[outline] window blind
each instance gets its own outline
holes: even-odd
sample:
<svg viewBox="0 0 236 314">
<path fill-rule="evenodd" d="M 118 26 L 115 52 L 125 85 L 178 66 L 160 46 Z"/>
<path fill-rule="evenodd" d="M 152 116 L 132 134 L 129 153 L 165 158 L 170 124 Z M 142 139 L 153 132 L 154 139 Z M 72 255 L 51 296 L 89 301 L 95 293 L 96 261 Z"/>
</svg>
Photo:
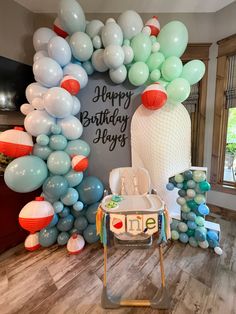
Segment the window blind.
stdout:
<svg viewBox="0 0 236 314">
<path fill-rule="evenodd" d="M 236 107 L 236 55 L 235 55 L 228 58 L 228 70 L 227 85 L 225 93 L 226 99 L 226 109 Z"/>
<path fill-rule="evenodd" d="M 189 113 L 189 114 L 193 113 L 197 111 L 197 109 L 199 98 L 199 84 L 197 83 L 191 86 L 191 91 L 189 97 L 183 103 L 183 104 L 186 108 Z"/>
</svg>

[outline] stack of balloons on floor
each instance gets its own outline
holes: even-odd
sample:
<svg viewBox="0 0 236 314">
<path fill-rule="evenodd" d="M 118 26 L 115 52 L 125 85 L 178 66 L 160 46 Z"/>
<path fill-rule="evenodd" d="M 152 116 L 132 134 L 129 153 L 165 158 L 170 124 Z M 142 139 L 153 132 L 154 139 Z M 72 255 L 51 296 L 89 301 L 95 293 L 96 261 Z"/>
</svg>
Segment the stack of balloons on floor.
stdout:
<svg viewBox="0 0 236 314">
<path fill-rule="evenodd" d="M 206 192 L 210 190 L 211 186 L 206 177 L 206 172 L 202 170 L 188 170 L 170 178 L 169 182 L 166 186 L 167 190 L 171 191 L 177 188 L 179 196 L 177 199 L 177 203 L 181 206 L 181 221 L 173 220 L 171 224 L 171 235 L 173 240 L 178 240 L 183 243 L 188 243 L 194 247 L 200 247 L 204 249 L 213 248 L 216 254 L 221 255 L 223 250 L 219 246 L 219 233 L 213 230 L 208 230 L 205 226 L 205 216 L 209 214 L 210 210 L 206 204 Z"/>
</svg>

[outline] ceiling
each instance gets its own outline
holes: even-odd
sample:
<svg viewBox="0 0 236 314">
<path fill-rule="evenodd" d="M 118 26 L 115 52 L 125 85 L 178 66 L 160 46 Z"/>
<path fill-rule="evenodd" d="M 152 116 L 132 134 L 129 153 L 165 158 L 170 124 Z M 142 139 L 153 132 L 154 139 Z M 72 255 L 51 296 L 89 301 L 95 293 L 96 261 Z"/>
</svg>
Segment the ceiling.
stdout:
<svg viewBox="0 0 236 314">
<path fill-rule="evenodd" d="M 79 2 L 83 8 L 86 13 L 111 13 L 109 12 L 117 13 L 122 12 L 128 9 L 132 9 L 140 13 L 204 13 L 217 12 L 231 3 L 235 2 L 236 0 L 80 0 Z M 26 8 L 33 12 L 38 13 L 52 13 L 57 12 L 58 4 L 60 0 L 14 0 Z"/>
</svg>

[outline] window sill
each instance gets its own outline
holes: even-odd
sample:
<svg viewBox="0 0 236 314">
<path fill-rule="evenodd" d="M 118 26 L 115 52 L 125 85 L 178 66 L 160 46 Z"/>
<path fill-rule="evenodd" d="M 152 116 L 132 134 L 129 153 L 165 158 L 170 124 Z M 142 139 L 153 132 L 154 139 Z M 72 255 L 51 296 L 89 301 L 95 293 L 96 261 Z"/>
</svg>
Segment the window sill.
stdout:
<svg viewBox="0 0 236 314">
<path fill-rule="evenodd" d="M 233 194 L 231 195 L 236 195 L 236 187 L 228 185 L 221 183 L 223 184 L 211 184 L 213 192 L 214 191 L 218 191 L 224 193 Z"/>
</svg>

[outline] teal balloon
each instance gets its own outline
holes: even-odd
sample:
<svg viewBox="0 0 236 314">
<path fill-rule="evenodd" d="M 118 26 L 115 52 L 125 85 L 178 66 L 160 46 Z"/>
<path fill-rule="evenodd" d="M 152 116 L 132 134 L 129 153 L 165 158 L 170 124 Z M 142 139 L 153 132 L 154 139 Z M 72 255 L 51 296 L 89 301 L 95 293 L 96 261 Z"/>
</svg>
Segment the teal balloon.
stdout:
<svg viewBox="0 0 236 314">
<path fill-rule="evenodd" d="M 197 209 L 198 208 L 198 204 L 193 200 L 188 200 L 187 203 L 188 207 L 193 210 Z"/>
<path fill-rule="evenodd" d="M 33 148 L 33 152 L 32 154 L 44 160 L 48 160 L 47 159 L 52 152 L 52 150 L 47 146 L 43 146 L 36 143 L 35 143 Z"/>
<path fill-rule="evenodd" d="M 66 245 L 70 237 L 69 233 L 65 232 L 60 232 L 57 238 L 57 241 L 58 245 L 62 245 L 60 246 Z"/>
<path fill-rule="evenodd" d="M 197 240 L 193 237 L 189 237 L 189 244 L 193 247 L 197 247 L 198 245 L 198 244 Z"/>
<path fill-rule="evenodd" d="M 179 233 L 179 238 L 180 242 L 185 243 L 185 244 L 188 243 L 189 238 L 187 234 L 185 233 Z"/>
<path fill-rule="evenodd" d="M 76 189 L 72 188 L 68 188 L 67 193 L 62 196 L 60 200 L 61 200 L 61 201 L 64 205 L 71 206 L 77 202 L 79 198 L 79 195 Z"/>
<path fill-rule="evenodd" d="M 206 234 L 202 229 L 201 231 L 200 227 L 197 227 L 195 230 L 195 239 L 200 242 L 202 242 L 206 240 Z"/>
<path fill-rule="evenodd" d="M 53 151 L 49 156 L 47 161 L 47 165 L 50 172 L 56 175 L 63 175 L 67 173 L 70 169 L 71 165 L 71 160 L 69 156 L 66 152 L 62 151 Z"/>
<path fill-rule="evenodd" d="M 85 213 L 87 219 L 90 224 L 95 224 L 96 222 L 96 216 L 97 210 L 99 206 L 99 202 L 96 203 L 91 205 L 87 208 L 86 213 L 86 215 Z"/>
<path fill-rule="evenodd" d="M 49 147 L 53 150 L 64 150 L 66 148 L 67 144 L 67 139 L 62 135 L 52 135 L 50 138 L 49 143 Z"/>
<path fill-rule="evenodd" d="M 199 187 L 202 192 L 206 192 L 210 190 L 211 188 L 211 187 L 210 183 L 206 181 L 203 181 L 199 183 Z"/>
<path fill-rule="evenodd" d="M 43 183 L 47 177 L 48 173 L 47 167 L 44 161 L 40 158 L 36 156 L 25 156 L 14 159 L 7 167 L 4 174 L 4 179 L 7 186 L 13 191 L 21 193 L 25 193 L 33 191 L 39 188 Z"/>
<path fill-rule="evenodd" d="M 183 66 L 183 70 L 181 76 L 181 77 L 187 80 L 191 86 L 192 85 L 195 84 L 201 80 L 205 73 L 205 65 L 202 61 L 198 60 L 192 60 L 188 62 Z"/>
<path fill-rule="evenodd" d="M 47 179 L 44 183 L 43 186 L 43 192 L 46 197 L 47 198 L 51 199 L 55 199 L 56 201 L 63 195 L 67 192 L 68 188 L 68 183 L 66 179 L 62 176 L 59 176 L 55 175 L 57 176 L 52 176 L 48 178 Z"/>
<path fill-rule="evenodd" d="M 74 225 L 75 228 L 80 232 L 85 230 L 86 229 L 88 225 L 88 222 L 86 218 L 87 217 L 81 216 L 77 218 L 76 219 Z"/>
<path fill-rule="evenodd" d="M 88 157 L 90 153 L 90 146 L 84 141 L 80 139 L 76 139 L 78 140 L 74 140 L 68 141 L 67 148 L 66 146 L 65 152 L 69 155 L 82 155 Z"/>
<path fill-rule="evenodd" d="M 55 213 L 60 213 L 62 210 L 63 212 L 64 204 L 59 201 L 57 201 L 53 203 L 53 206 Z"/>
<path fill-rule="evenodd" d="M 99 239 L 99 235 L 97 235 L 96 229 L 96 225 L 94 224 L 89 224 L 87 228 L 83 231 L 83 235 L 86 242 L 92 244 L 90 243 L 94 243 L 98 241 Z"/>
<path fill-rule="evenodd" d="M 163 54 L 159 52 L 154 52 L 156 53 L 152 53 L 147 60 L 146 64 L 147 64 L 148 67 L 150 72 L 151 72 L 156 69 L 160 69 L 161 66 L 165 60 L 165 58 Z"/>
<path fill-rule="evenodd" d="M 146 62 L 151 53 L 152 45 L 152 43 L 149 36 L 143 33 L 138 33 L 131 41 L 131 48 L 133 49 L 134 55 L 134 61 L 138 62 L 139 61 Z"/>
<path fill-rule="evenodd" d="M 57 214 L 55 213 L 51 222 L 50 223 L 47 227 L 48 228 L 54 227 L 58 222 L 59 219 Z"/>
<path fill-rule="evenodd" d="M 182 78 L 176 78 L 168 84 L 167 89 L 167 93 L 169 98 L 174 101 L 182 103 L 180 102 L 182 102 L 188 98 L 190 93 L 190 85 L 188 81 Z"/>
<path fill-rule="evenodd" d="M 186 27 L 182 22 L 178 21 L 173 21 L 163 26 L 157 38 L 157 42 L 159 42 L 160 46 L 160 52 L 162 52 L 166 58 L 171 56 L 175 56 L 180 57 L 186 49 L 188 41 L 188 32 Z"/>
<path fill-rule="evenodd" d="M 97 177 L 91 176 L 89 176 L 84 178 L 81 184 L 77 187 L 77 191 L 79 192 L 80 200 L 82 202 L 85 204 L 90 205 L 99 201 L 100 201 L 103 196 L 103 194 L 104 188 L 102 183 Z"/>
<path fill-rule="evenodd" d="M 73 206 L 73 209 L 78 212 L 82 211 L 84 207 L 84 204 L 80 201 L 76 202 Z"/>
<path fill-rule="evenodd" d="M 60 217 L 62 218 L 66 217 L 70 214 L 70 210 L 69 207 L 64 207 L 63 209 L 59 214 Z"/>
<path fill-rule="evenodd" d="M 39 235 L 39 242 L 42 247 L 48 247 L 52 245 L 57 241 L 58 231 L 56 227 L 51 227 L 53 228 L 44 228 L 40 230 Z"/>
<path fill-rule="evenodd" d="M 57 135 L 59 135 L 61 132 L 61 127 L 59 125 L 55 124 L 51 126 L 51 130 L 52 134 Z"/>
<path fill-rule="evenodd" d="M 163 63 L 161 69 L 162 75 L 165 80 L 170 81 L 171 81 L 179 77 L 181 74 L 183 67 L 182 61 L 178 57 L 174 56 L 170 56 L 172 57 L 168 57 Z"/>
<path fill-rule="evenodd" d="M 64 176 L 67 181 L 69 185 L 69 187 L 73 187 L 77 186 L 82 182 L 83 178 L 83 172 L 77 172 L 72 169 Z"/>
<path fill-rule="evenodd" d="M 143 62 L 135 62 L 130 68 L 128 73 L 128 77 L 131 84 L 135 86 L 140 86 L 144 84 L 147 80 L 149 76 L 149 70 L 147 65 Z"/>
<path fill-rule="evenodd" d="M 49 141 L 49 137 L 45 134 L 41 134 L 37 136 L 36 141 L 39 145 L 45 146 L 48 145 Z"/>
<path fill-rule="evenodd" d="M 60 231 L 69 231 L 73 226 L 74 221 L 74 217 L 70 214 L 69 215 L 63 218 L 60 218 L 58 223 L 57 225 L 57 229 Z"/>
</svg>

